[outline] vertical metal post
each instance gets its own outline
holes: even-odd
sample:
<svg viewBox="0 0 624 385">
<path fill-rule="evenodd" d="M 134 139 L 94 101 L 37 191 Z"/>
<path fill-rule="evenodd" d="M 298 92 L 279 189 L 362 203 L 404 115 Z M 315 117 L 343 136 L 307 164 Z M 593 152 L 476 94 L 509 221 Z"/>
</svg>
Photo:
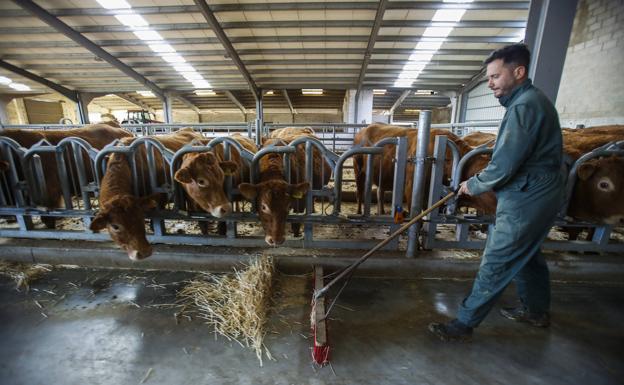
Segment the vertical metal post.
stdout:
<svg viewBox="0 0 624 385">
<path fill-rule="evenodd" d="M 405 177 L 405 173 L 407 161 L 407 148 L 408 146 L 407 137 L 398 137 L 395 155 L 395 165 L 393 181 L 391 216 L 394 218 L 396 212 L 397 206 L 402 207 L 403 197 L 404 197 Z M 389 247 L 396 250 L 398 247 L 399 237 L 390 242 Z M 392 233 L 398 229 L 401 224 L 394 224 L 390 226 L 390 233 Z"/>
<path fill-rule="evenodd" d="M 256 145 L 260 146 L 262 143 L 262 137 L 264 121 L 263 118 L 263 94 L 261 91 L 256 98 L 256 134 L 255 132 L 256 138 Z"/>
<path fill-rule="evenodd" d="M 435 160 L 432 169 L 430 181 L 430 188 L 429 192 L 428 207 L 430 207 L 443 196 L 443 179 L 447 141 L 447 136 L 440 135 L 435 137 L 434 151 L 433 156 Z M 426 233 L 426 235 L 423 243 L 425 248 L 432 248 L 435 242 L 436 226 L 436 220 L 439 216 L 438 211 L 434 211 L 428 215 L 429 221 L 424 226 Z"/>
<path fill-rule="evenodd" d="M 166 92 L 164 95 L 163 102 L 163 118 L 166 124 L 167 123 L 171 123 L 173 122 L 173 118 L 172 107 L 173 99 L 170 93 Z"/>
<path fill-rule="evenodd" d="M 420 112 L 418 127 L 417 147 L 412 187 L 411 205 L 410 214 L 412 218 L 416 216 L 421 212 L 423 207 L 425 174 L 427 151 L 429 143 L 431 119 L 431 110 L 424 110 Z M 416 223 L 410 227 L 408 237 L 407 257 L 415 257 L 418 246 L 418 233 L 420 229 L 420 223 Z"/>
<path fill-rule="evenodd" d="M 305 180 L 310 183 L 310 189 L 306 195 L 306 216 L 312 215 L 314 208 L 314 195 L 313 191 L 315 187 L 314 185 L 313 162 L 314 164 L 313 151 L 313 144 L 309 141 L 305 141 Z M 304 242 L 311 242 L 313 234 L 313 225 L 308 223 L 304 223 Z M 322 163 L 322 156 L 321 161 Z"/>
<path fill-rule="evenodd" d="M 90 123 L 89 118 L 88 109 L 88 105 L 93 98 L 91 95 L 82 93 L 77 93 L 77 102 L 76 106 L 78 119 L 81 124 L 86 124 Z"/>
</svg>

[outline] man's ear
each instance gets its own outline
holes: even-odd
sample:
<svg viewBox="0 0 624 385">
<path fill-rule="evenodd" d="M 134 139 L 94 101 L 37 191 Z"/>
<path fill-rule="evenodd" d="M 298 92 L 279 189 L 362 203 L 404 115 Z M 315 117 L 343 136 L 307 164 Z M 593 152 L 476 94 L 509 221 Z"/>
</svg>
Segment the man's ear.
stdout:
<svg viewBox="0 0 624 385">
<path fill-rule="evenodd" d="M 300 199 L 303 198 L 304 194 L 309 190 L 310 186 L 309 182 L 304 182 L 297 184 L 289 185 L 288 189 L 290 196 L 296 199 Z"/>
<path fill-rule="evenodd" d="M 594 164 L 589 162 L 584 162 L 586 163 L 581 164 L 577 170 L 577 174 L 580 179 L 585 181 L 589 179 L 593 174 L 594 173 L 596 168 Z"/>
<path fill-rule="evenodd" d="M 519 65 L 513 70 L 515 78 L 517 79 L 521 79 L 525 77 L 526 75 L 526 67 L 522 65 Z"/>
<path fill-rule="evenodd" d="M 157 208 L 161 193 L 157 193 L 155 194 L 151 194 L 151 195 L 138 198 L 138 205 L 145 211 L 151 210 Z"/>
<path fill-rule="evenodd" d="M 234 175 L 238 170 L 238 165 L 236 162 L 230 161 L 221 161 L 219 164 L 225 175 Z"/>
<path fill-rule="evenodd" d="M 97 232 L 106 228 L 108 221 L 108 214 L 105 212 L 100 211 L 93 219 L 90 224 L 89 228 L 94 232 Z"/>
<path fill-rule="evenodd" d="M 176 171 L 174 178 L 177 181 L 181 183 L 187 184 L 192 182 L 192 177 L 190 171 L 188 167 L 183 167 Z"/>
<path fill-rule="evenodd" d="M 246 199 L 250 201 L 253 201 L 257 195 L 258 189 L 258 185 L 256 185 L 248 183 L 242 183 L 238 185 L 238 188 L 242 196 Z"/>
</svg>

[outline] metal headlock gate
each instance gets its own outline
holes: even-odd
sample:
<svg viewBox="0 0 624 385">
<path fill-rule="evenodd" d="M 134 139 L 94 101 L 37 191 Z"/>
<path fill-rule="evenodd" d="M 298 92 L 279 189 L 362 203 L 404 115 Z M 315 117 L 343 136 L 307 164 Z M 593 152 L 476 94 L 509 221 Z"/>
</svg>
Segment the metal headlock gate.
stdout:
<svg viewBox="0 0 624 385">
<path fill-rule="evenodd" d="M 266 147 L 253 154 L 242 148 L 239 143 L 225 136 L 219 136 L 206 145 L 192 142 L 173 154 L 154 139 L 140 137 L 127 147 L 115 141 L 99 152 L 79 138 L 66 138 L 56 146 L 42 140 L 27 150 L 11 139 L 0 136 L 0 157 L 9 167 L 0 174 L 0 216 L 16 217 L 17 225 L 0 227 L 0 237 L 42 238 L 103 241 L 111 239 L 104 233 L 93 233 L 87 228 L 98 207 L 98 196 L 107 156 L 113 153 L 126 153 L 133 172 L 135 195 L 159 193 L 167 197 L 166 205 L 149 213 L 153 229 L 148 235 L 148 240 L 155 243 L 242 246 L 266 246 L 262 236 L 246 234 L 240 230 L 240 223 L 260 223 L 251 203 L 241 204 L 225 218 L 226 235 L 177 234 L 175 224 L 202 221 L 214 222 L 218 220 L 204 212 L 188 211 L 185 193 L 173 176 L 180 166 L 183 154 L 208 151 L 219 145 L 223 146 L 225 160 L 229 159 L 234 148 L 241 154 L 241 162 L 250 169 L 249 182 L 257 182 L 259 160 L 270 153 L 283 155 L 285 180 L 290 181 L 290 172 L 298 146 L 305 155 L 304 173 L 296 178 L 312 183 L 314 152 L 318 151 L 322 159 L 332 169 L 332 178 L 328 184 L 314 188 L 305 196 L 304 213 L 291 213 L 286 220 L 304 224 L 302 239 L 287 239 L 285 246 L 301 247 L 366 249 L 376 244 L 375 240 L 361 236 L 353 238 L 318 236 L 314 226 L 333 226 L 336 236 L 345 228 L 372 228 L 393 231 L 400 226 L 394 220 L 397 209 L 407 206 L 410 213 L 416 213 L 458 185 L 462 169 L 470 158 L 492 150 L 481 147 L 467 154 L 461 159 L 456 145 L 444 136 L 435 137 L 435 153 L 429 158 L 421 147 L 410 157 L 407 152 L 407 138 L 387 138 L 369 147 L 352 147 L 338 155 L 319 139 L 301 138 L 287 145 Z M 421 229 L 416 225 L 407 238 L 406 253 L 412 257 L 419 246 L 419 236 L 425 249 L 455 248 L 478 249 L 484 246 L 483 240 L 470 239 L 470 225 L 492 224 L 493 218 L 457 214 L 452 206 L 445 211 L 431 213 Z M 370 173 L 366 173 L 362 215 L 350 212 L 345 199 L 344 181 L 348 180 L 349 164 L 354 156 L 363 156 L 368 170 L 380 160 L 386 146 L 391 146 L 394 152 L 393 163 L 391 210 L 386 216 L 371 212 L 374 184 L 379 184 Z M 624 244 L 609 243 L 610 226 L 599 224 L 573 221 L 565 217 L 565 208 L 555 226 L 597 228 L 591 241 L 547 241 L 545 248 L 562 250 L 597 251 L 624 251 Z M 610 155 L 624 155 L 624 142 L 608 144 L 580 158 L 569 170 L 568 199 L 571 194 L 578 166 L 589 159 Z M 80 219 L 82 230 L 47 229 L 33 225 L 32 216 L 46 218 L 72 217 Z M 406 172 L 410 163 L 414 164 L 412 177 L 415 182 L 410 201 L 404 202 Z M 454 225 L 455 240 L 436 238 L 436 226 Z M 240 200 L 239 191 L 227 176 L 224 189 L 231 202 Z M 447 147 L 453 156 L 450 183 L 444 181 L 444 164 Z M 424 175 L 431 161 L 430 191 L 425 191 Z M 428 130 L 419 130 L 418 142 L 429 143 Z M 400 250 L 399 240 L 394 240 L 385 249 Z M 50 198 L 62 201 L 64 208 L 50 205 Z M 58 190 L 52 193 L 46 188 L 47 183 L 55 184 Z M 419 125 L 430 127 L 426 119 Z M 331 140 L 339 137 L 331 130 Z M 138 166 L 142 162 L 148 166 Z"/>
</svg>

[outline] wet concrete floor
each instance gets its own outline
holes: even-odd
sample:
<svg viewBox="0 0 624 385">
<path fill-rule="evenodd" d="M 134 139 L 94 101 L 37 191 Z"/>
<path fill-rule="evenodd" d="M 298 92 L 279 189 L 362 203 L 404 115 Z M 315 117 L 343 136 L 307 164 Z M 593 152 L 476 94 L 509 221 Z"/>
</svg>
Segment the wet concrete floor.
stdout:
<svg viewBox="0 0 624 385">
<path fill-rule="evenodd" d="M 442 343 L 426 331 L 427 323 L 451 317 L 471 284 L 470 280 L 429 279 L 425 280 L 355 278 L 340 297 L 339 305 L 333 310 L 329 327 L 332 350 L 332 367 L 316 368 L 311 364 L 309 314 L 311 277 L 280 275 L 265 344 L 274 357 L 261 367 L 253 352 L 214 334 L 201 319 L 174 318 L 175 308 L 163 305 L 175 303 L 176 292 L 194 273 L 123 270 L 60 269 L 48 273 L 30 286 L 30 291 L 17 291 L 12 280 L 2 277 L 0 283 L 0 384 L 81 384 L 194 384 L 550 384 L 621 384 L 624 378 L 624 283 L 554 283 L 552 325 L 549 329 L 540 329 L 506 320 L 493 311 L 477 330 L 471 343 Z M 513 303 L 515 296 L 511 286 L 498 304 Z"/>
</svg>

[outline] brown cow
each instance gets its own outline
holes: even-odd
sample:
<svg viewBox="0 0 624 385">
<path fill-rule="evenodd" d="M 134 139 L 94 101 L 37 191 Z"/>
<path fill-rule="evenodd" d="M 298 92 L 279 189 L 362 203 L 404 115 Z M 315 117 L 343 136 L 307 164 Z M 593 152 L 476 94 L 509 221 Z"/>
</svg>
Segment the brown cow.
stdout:
<svg viewBox="0 0 624 385">
<path fill-rule="evenodd" d="M 472 147 L 476 147 L 487 143 L 489 147 L 493 147 L 496 139 L 497 135 L 492 133 L 488 133 L 477 131 L 475 131 L 462 137 L 462 140 L 467 144 Z"/>
<path fill-rule="evenodd" d="M 383 138 L 408 136 L 408 157 L 414 157 L 416 153 L 418 129 L 414 129 L 375 123 L 363 129 L 357 133 L 354 139 L 354 146 L 371 146 Z M 385 190 L 389 190 L 393 188 L 395 145 L 385 145 L 380 160 L 376 159 L 373 163 L 372 179 L 377 188 L 378 213 L 384 214 L 383 199 Z M 358 206 L 358 213 L 362 212 L 365 179 L 367 171 L 365 161 L 366 156 L 358 154 L 353 157 L 354 170 L 357 190 L 356 195 Z M 432 129 L 430 133 L 430 141 L 427 154 L 432 155 L 435 142 L 435 137 L 441 135 L 446 136 L 457 145 L 461 156 L 472 149 L 458 137 L 448 130 Z M 404 202 L 411 202 L 413 178 L 413 163 L 409 163 L 406 168 L 404 196 Z M 452 168 L 452 152 L 447 149 L 445 165 L 445 176 L 450 177 Z M 429 183 L 429 172 L 425 177 L 425 184 Z M 381 183 L 379 180 L 381 171 Z"/>
<path fill-rule="evenodd" d="M 99 231 L 107 227 L 112 240 L 128 253 L 129 259 L 138 260 L 149 257 L 153 251 L 145 236 L 145 212 L 158 206 L 158 194 L 139 197 L 134 195 L 133 184 L 139 181 L 132 181 L 130 165 L 125 154 L 115 153 L 110 156 L 105 174 L 102 180 L 99 199 L 100 209 L 90 225 L 91 231 Z M 150 136 L 158 141 L 171 151 L 177 151 L 186 144 L 203 138 L 201 134 L 194 132 L 190 127 L 171 134 Z M 141 146 L 137 159 L 137 168 L 140 174 L 147 176 L 146 170 L 147 164 L 145 147 Z M 157 174 L 161 179 L 167 170 L 160 154 L 155 151 L 155 161 Z M 129 145 L 137 138 L 129 138 L 121 140 L 124 145 Z"/>
<path fill-rule="evenodd" d="M 4 136 L 13 139 L 25 148 L 30 148 L 31 146 L 44 139 L 54 146 L 62 140 L 68 137 L 76 137 L 86 140 L 94 149 L 100 149 L 117 139 L 132 137 L 134 135 L 123 129 L 114 127 L 107 124 L 95 124 L 67 130 L 28 130 L 12 129 L 0 131 L 0 136 Z M 59 180 L 56 159 L 54 154 L 50 153 L 44 153 L 40 155 L 42 162 L 43 173 L 46 177 L 46 185 L 47 197 L 42 201 L 35 202 L 36 204 L 41 205 L 49 209 L 61 206 L 62 189 Z M 42 222 L 49 228 L 55 228 L 56 218 L 50 217 L 42 216 Z M 84 154 L 85 163 L 87 163 L 85 168 L 88 178 L 91 173 L 90 162 L 88 156 Z"/>
<path fill-rule="evenodd" d="M 292 205 L 294 212 L 303 212 L 305 208 L 305 202 L 300 200 L 310 188 L 310 183 L 303 180 L 305 173 L 305 146 L 299 145 L 291 162 L 291 179 L 294 183 L 290 184 L 285 181 L 283 173 L 283 157 L 279 154 L 268 154 L 261 158 L 259 166 L 260 170 L 259 183 L 255 184 L 244 183 L 238 186 L 241 193 L 248 200 L 255 201 L 259 217 L 265 232 L 265 241 L 272 247 L 283 243 L 287 216 Z M 312 152 L 313 158 L 313 172 L 312 185 L 314 189 L 319 189 L 326 185 L 331 176 L 331 168 L 324 160 L 320 152 L 315 147 Z M 263 146 L 280 146 L 290 143 L 300 137 L 316 137 L 306 128 L 297 128 L 289 127 L 278 131 L 275 135 L 280 137 L 266 140 Z M 293 232 L 296 237 L 300 236 L 300 224 L 293 222 L 292 227 Z"/>
<path fill-rule="evenodd" d="M 224 190 L 225 175 L 233 175 L 232 182 L 234 186 L 249 180 L 249 167 L 242 161 L 239 151 L 231 145 L 231 161 L 224 161 L 224 146 L 220 144 L 208 152 L 184 154 L 181 166 L 175 174 L 175 180 L 181 183 L 189 199 L 189 209 L 193 211 L 205 211 L 217 218 L 221 218 L 233 210 Z M 253 153 L 257 153 L 257 147 L 253 141 L 239 134 L 235 134 L 230 137 L 235 140 L 247 150 Z M 206 234 L 208 230 L 207 222 L 200 222 L 202 233 Z M 203 140 L 205 145 L 210 140 Z"/>
</svg>

